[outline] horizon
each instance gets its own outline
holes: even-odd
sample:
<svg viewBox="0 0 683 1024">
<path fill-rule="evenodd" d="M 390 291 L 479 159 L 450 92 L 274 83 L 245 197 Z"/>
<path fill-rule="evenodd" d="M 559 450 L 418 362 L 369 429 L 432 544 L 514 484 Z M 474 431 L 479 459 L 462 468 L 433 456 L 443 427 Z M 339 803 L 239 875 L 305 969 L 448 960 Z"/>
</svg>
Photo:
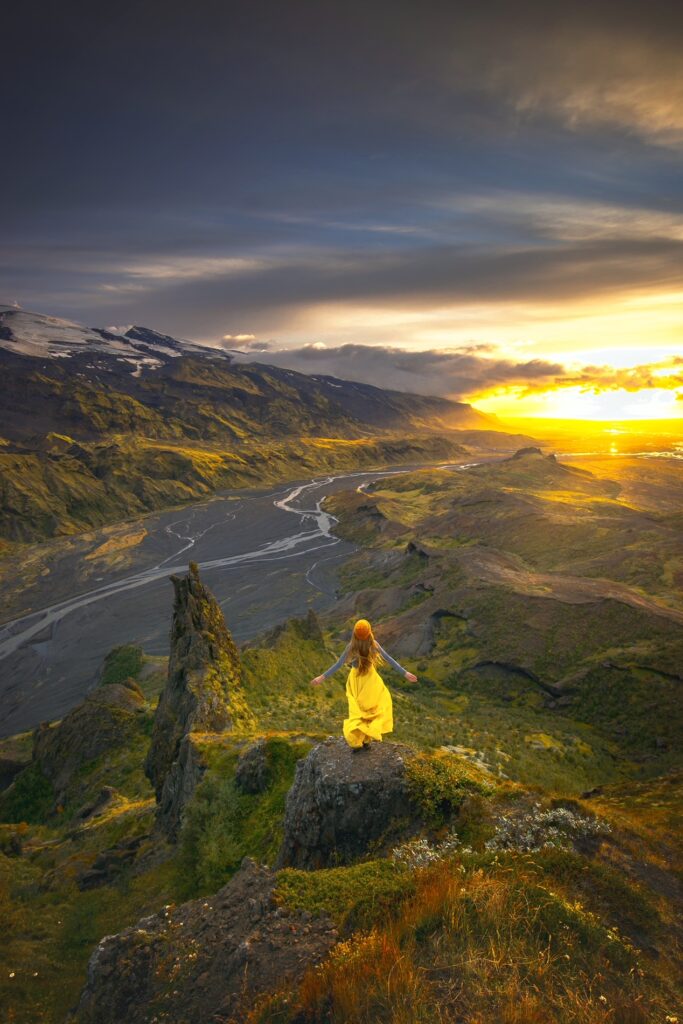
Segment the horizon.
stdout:
<svg viewBox="0 0 683 1024">
<path fill-rule="evenodd" d="M 604 433 L 671 436 L 683 435 L 683 419 L 677 416 L 631 417 L 620 416 L 570 417 L 559 414 L 555 416 L 540 412 L 519 412 L 507 415 L 485 409 L 481 403 L 412 389 L 408 387 L 395 387 L 388 385 L 384 390 L 394 390 L 423 397 L 441 397 L 470 406 L 475 411 L 483 413 L 499 423 L 501 429 L 511 429 L 523 432 L 533 427 L 541 431 L 546 429 L 558 431 L 564 426 L 569 432 L 585 434 L 597 431 Z M 263 351 L 261 359 L 254 359 L 255 354 L 247 349 L 221 349 L 236 362 L 241 362 L 240 356 L 244 356 L 244 362 L 278 366 L 278 362 L 270 363 L 268 359 L 268 350 Z M 120 332 L 136 327 L 156 331 L 150 324 L 133 323 L 119 326 L 111 325 L 91 324 L 72 319 L 73 323 L 83 327 L 97 328 Z M 321 372 L 316 373 L 304 367 L 294 370 L 308 376 L 326 376 L 345 381 L 367 383 L 379 386 L 375 381 L 364 381 L 357 377 Z M 15 311 L 34 316 L 54 318 L 50 314 L 24 308 L 18 303 L 0 303 L 0 311 Z M 175 338 L 180 341 L 192 341 L 193 339 Z M 72 320 L 66 317 L 56 319 Z M 213 349 L 219 346 L 206 346 Z"/>
<path fill-rule="evenodd" d="M 477 12 L 399 4 L 300 5 L 289 11 L 268 0 L 256 10 L 168 7 L 160 23 L 154 2 L 145 0 L 132 9 L 45 12 L 39 23 L 25 23 L 31 12 L 15 9 L 7 17 L 13 45 L 0 71 L 3 114 L 13 158 L 2 163 L 0 288 L 11 303 L 80 322 L 152 324 L 160 332 L 216 347 L 241 346 L 255 361 L 464 401 L 503 418 L 664 420 L 681 418 L 683 394 L 683 114 L 679 59 L 683 13 L 667 4 L 600 3 L 553 12 L 530 0 L 512 12 L 496 1 Z"/>
</svg>

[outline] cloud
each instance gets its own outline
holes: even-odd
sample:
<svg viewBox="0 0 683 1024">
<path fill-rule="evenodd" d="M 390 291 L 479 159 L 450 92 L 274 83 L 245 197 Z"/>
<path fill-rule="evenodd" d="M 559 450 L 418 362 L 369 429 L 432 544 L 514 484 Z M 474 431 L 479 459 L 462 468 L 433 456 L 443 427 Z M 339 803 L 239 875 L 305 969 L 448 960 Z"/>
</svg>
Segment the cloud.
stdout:
<svg viewBox="0 0 683 1024">
<path fill-rule="evenodd" d="M 683 359 L 677 358 L 622 369 L 608 366 L 586 366 L 574 369 L 557 362 L 541 359 L 521 361 L 478 354 L 479 346 L 454 350 L 431 349 L 416 351 L 381 345 L 346 344 L 335 347 L 303 346 L 291 349 L 269 349 L 260 361 L 314 375 L 324 375 L 363 382 L 391 389 L 469 400 L 498 389 L 512 389 L 525 394 L 565 387 L 579 387 L 585 391 L 627 390 L 632 392 L 650 388 L 683 388 Z M 258 354 L 251 352 L 243 358 L 259 359 Z"/>
<path fill-rule="evenodd" d="M 240 343 L 251 343 L 256 340 L 256 336 L 253 334 L 242 333 L 240 334 L 227 334 L 223 335 L 223 341 L 232 341 Z"/>
<path fill-rule="evenodd" d="M 358 306 L 384 308 L 391 306 L 399 320 L 401 312 L 482 303 L 527 302 L 541 305 L 623 295 L 637 289 L 642 293 L 683 287 L 683 240 L 656 237 L 599 239 L 564 243 L 480 245 L 461 243 L 386 249 L 380 252 L 364 248 L 340 250 L 325 246 L 306 256 L 284 252 L 240 273 L 198 275 L 181 279 L 123 279 L 119 286 L 106 281 L 107 289 L 121 287 L 123 296 L 143 283 L 149 297 L 124 318 L 147 319 L 154 314 L 136 311 L 143 306 L 158 311 L 182 333 L 206 338 L 209 328 L 218 337 L 224 336 L 216 321 L 230 317 L 248 322 L 258 331 L 282 331 L 293 321 L 320 305 L 340 303 Z M 110 319 L 115 311 L 103 303 L 104 317 Z"/>
</svg>

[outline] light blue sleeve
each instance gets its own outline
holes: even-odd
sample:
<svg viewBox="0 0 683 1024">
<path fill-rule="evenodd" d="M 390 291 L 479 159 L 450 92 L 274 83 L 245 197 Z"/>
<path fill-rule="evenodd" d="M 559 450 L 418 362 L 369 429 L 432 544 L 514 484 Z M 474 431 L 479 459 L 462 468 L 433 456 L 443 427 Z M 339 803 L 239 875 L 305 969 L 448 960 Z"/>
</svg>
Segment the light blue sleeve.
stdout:
<svg viewBox="0 0 683 1024">
<path fill-rule="evenodd" d="M 378 642 L 377 646 L 379 651 L 382 656 L 394 669 L 400 673 L 405 676 L 407 671 L 384 650 Z"/>
<path fill-rule="evenodd" d="M 323 673 L 322 672 L 323 678 L 327 678 L 339 669 L 343 665 L 351 646 L 349 642 L 344 650 L 335 664 Z"/>
</svg>

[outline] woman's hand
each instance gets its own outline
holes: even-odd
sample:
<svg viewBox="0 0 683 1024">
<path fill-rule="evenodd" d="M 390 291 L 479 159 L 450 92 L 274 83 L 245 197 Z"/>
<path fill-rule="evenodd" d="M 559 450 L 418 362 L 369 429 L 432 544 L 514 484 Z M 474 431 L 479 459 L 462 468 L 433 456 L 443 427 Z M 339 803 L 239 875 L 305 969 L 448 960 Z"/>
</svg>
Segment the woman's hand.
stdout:
<svg viewBox="0 0 683 1024">
<path fill-rule="evenodd" d="M 405 677 L 409 682 L 413 683 L 417 683 L 417 678 L 413 673 L 407 672 L 406 671 Z"/>
<path fill-rule="evenodd" d="M 317 686 L 321 684 L 323 680 L 324 676 L 320 675 L 311 680 L 310 685 L 315 686 Z"/>
</svg>

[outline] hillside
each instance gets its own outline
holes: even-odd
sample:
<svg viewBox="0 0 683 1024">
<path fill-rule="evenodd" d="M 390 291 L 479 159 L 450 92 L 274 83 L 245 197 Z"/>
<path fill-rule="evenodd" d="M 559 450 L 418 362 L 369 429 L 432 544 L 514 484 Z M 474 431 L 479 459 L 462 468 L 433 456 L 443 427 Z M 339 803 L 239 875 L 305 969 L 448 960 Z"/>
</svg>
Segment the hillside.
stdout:
<svg viewBox="0 0 683 1024">
<path fill-rule="evenodd" d="M 494 448 L 514 446 L 515 439 L 496 431 L 497 423 L 466 404 L 438 398 L 407 394 L 323 376 L 310 376 L 259 363 L 236 362 L 228 352 L 174 339 L 143 327 L 89 328 L 48 316 L 4 307 L 0 309 L 0 548 L 81 531 L 187 501 L 198 500 L 214 490 L 301 476 L 320 468 L 388 463 L 399 445 L 406 452 L 397 461 L 420 461 L 431 442 L 447 458 L 463 452 L 463 445 Z M 332 441 L 356 443 L 335 448 Z"/>
<path fill-rule="evenodd" d="M 460 707 L 463 717 L 449 726 L 452 743 L 480 751 L 488 762 L 531 781 L 542 776 L 554 785 L 589 788 L 600 778 L 656 773 L 678 763 L 682 727 L 680 697 L 683 657 L 683 606 L 679 582 L 683 568 L 683 545 L 678 517 L 671 514 L 668 500 L 661 508 L 633 503 L 619 482 L 555 460 L 531 448 L 508 460 L 459 471 L 425 470 L 404 474 L 328 500 L 327 507 L 340 519 L 339 532 L 364 548 L 343 569 L 342 615 L 363 614 L 381 622 L 388 642 L 432 681 L 429 715 L 416 716 L 415 727 L 427 743 L 444 735 L 433 710 Z M 683 486 L 683 466 L 658 464 L 660 480 L 667 479 L 669 497 Z M 641 471 L 650 478 L 655 469 L 647 461 Z M 653 488 L 651 500 L 658 504 L 660 489 Z"/>
<path fill-rule="evenodd" d="M 485 1024 L 662 1024 L 676 1020 L 681 1002 L 680 949 L 680 771 L 648 764 L 643 778 L 609 782 L 615 769 L 594 760 L 589 767 L 593 789 L 583 792 L 585 765 L 557 784 L 547 748 L 525 766 L 504 730 L 496 737 L 505 769 L 486 751 L 453 744 L 460 721 L 481 728 L 476 707 L 451 682 L 438 682 L 447 647 L 445 636 L 408 664 L 422 674 L 417 689 L 388 673 L 396 712 L 396 736 L 355 756 L 338 737 L 345 700 L 337 679 L 313 690 L 307 680 L 327 664 L 340 644 L 313 614 L 287 622 L 238 652 L 210 592 L 194 567 L 176 580 L 168 671 L 135 648 L 119 648 L 106 659 L 99 684 L 62 722 L 0 743 L 6 787 L 0 802 L 0 894 L 6 930 L 0 993 L 12 1021 L 28 1024 L 107 1024 L 218 1019 L 233 1024 L 419 1020 L 476 1021 Z M 396 549 L 408 599 L 418 584 L 432 586 L 422 552 L 414 546 Z M 544 713 L 512 692 L 511 719 Z M 497 727 L 495 692 L 488 694 L 487 728 Z M 396 619 L 395 611 L 377 623 L 383 643 Z M 617 770 L 633 775 L 630 760 L 615 747 Z M 590 735 L 578 718 L 566 737 Z"/>
</svg>

